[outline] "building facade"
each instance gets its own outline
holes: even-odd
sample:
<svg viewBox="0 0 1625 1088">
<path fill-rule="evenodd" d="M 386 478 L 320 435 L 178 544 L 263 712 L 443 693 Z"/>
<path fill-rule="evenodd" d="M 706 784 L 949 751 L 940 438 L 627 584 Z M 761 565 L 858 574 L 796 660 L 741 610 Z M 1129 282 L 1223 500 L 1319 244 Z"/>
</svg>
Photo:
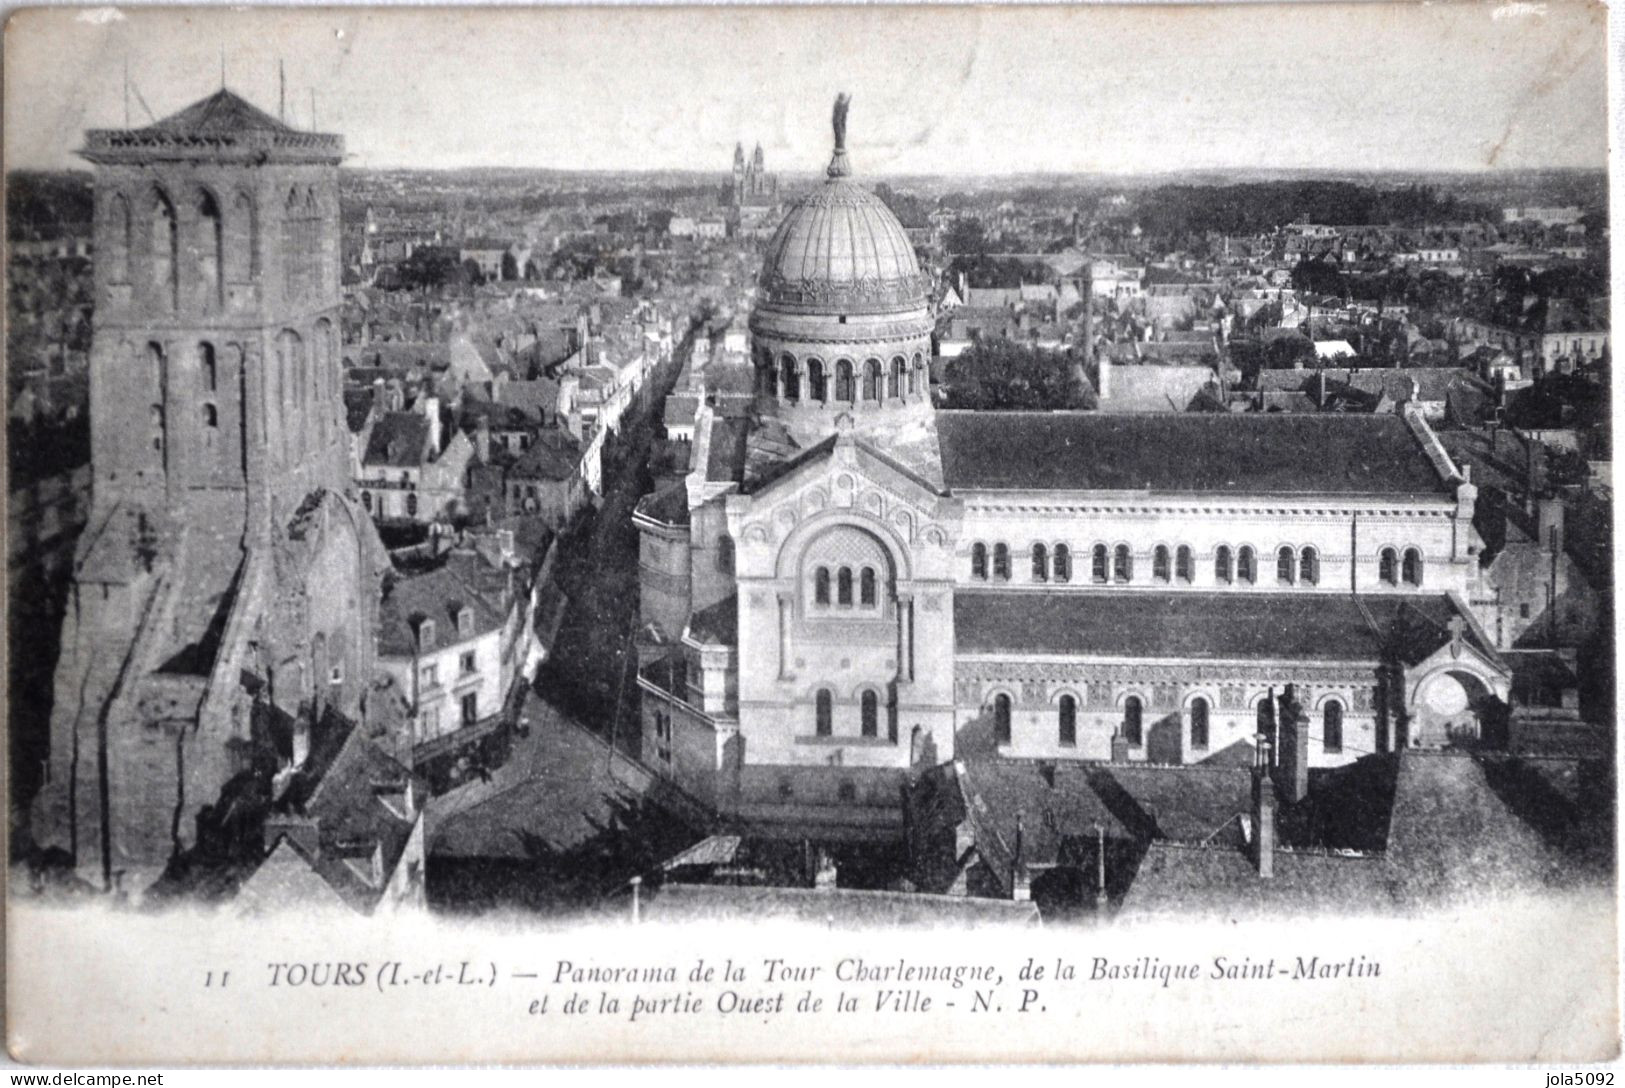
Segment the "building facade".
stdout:
<svg viewBox="0 0 1625 1088">
<path fill-rule="evenodd" d="M 1472 741 L 1501 725 L 1510 674 L 1464 604 L 1480 547 L 1471 527 L 1476 491 L 1416 412 L 1387 416 L 935 412 L 924 373 L 933 321 L 913 247 L 886 206 L 850 178 L 840 105 L 829 177 L 790 210 L 769 243 L 750 326 L 756 400 L 747 414 L 698 409 L 692 466 L 681 496 L 659 492 L 642 502 L 644 627 L 668 638 L 640 655 L 645 751 L 656 766 L 722 813 L 770 831 L 843 840 L 896 836 L 909 777 L 965 753 L 994 757 L 1196 763 L 1272 729 L 1273 694 L 1291 683 L 1314 717 L 1309 762 L 1328 766 L 1371 751 Z"/>
</svg>

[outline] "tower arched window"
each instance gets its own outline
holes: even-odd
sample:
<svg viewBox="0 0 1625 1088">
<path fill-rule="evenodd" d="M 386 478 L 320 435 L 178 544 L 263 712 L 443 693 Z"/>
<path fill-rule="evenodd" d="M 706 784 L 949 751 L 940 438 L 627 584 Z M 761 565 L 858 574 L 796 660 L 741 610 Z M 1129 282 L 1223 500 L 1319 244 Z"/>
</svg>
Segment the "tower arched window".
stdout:
<svg viewBox="0 0 1625 1088">
<path fill-rule="evenodd" d="M 1312 586 L 1318 584 L 1320 573 L 1320 566 L 1317 548 L 1310 546 L 1302 549 L 1299 559 L 1299 579 L 1302 584 Z"/>
<path fill-rule="evenodd" d="M 833 731 L 833 700 L 832 693 L 827 689 L 820 689 L 815 695 L 815 725 L 816 735 L 822 737 L 831 736 Z"/>
<path fill-rule="evenodd" d="M 213 345 L 206 341 L 197 343 L 197 357 L 200 385 L 203 391 L 209 393 L 216 392 L 218 387 L 218 377 L 216 353 Z"/>
<path fill-rule="evenodd" d="M 222 212 L 213 194 L 205 190 L 200 192 L 197 204 L 195 251 L 197 266 L 199 289 L 208 307 L 224 305 L 224 274 L 225 238 Z"/>
<path fill-rule="evenodd" d="M 1343 705 L 1334 699 L 1327 702 L 1323 708 L 1322 741 L 1323 750 L 1327 753 L 1341 753 L 1343 746 Z"/>
<path fill-rule="evenodd" d="M 865 607 L 875 607 L 877 603 L 877 580 L 875 568 L 865 566 L 861 571 L 859 577 L 859 603 Z"/>
<path fill-rule="evenodd" d="M 909 393 L 914 394 L 925 392 L 927 383 L 923 360 L 921 354 L 917 353 L 913 357 L 912 366 L 910 370 Z"/>
<path fill-rule="evenodd" d="M 1257 569 L 1256 556 L 1253 548 L 1249 545 L 1242 545 L 1238 551 L 1237 556 L 1237 579 L 1241 584 L 1248 585 L 1255 584 L 1257 579 Z"/>
<path fill-rule="evenodd" d="M 1130 695 L 1125 700 L 1124 709 L 1123 734 L 1129 745 L 1137 747 L 1143 744 L 1143 706 L 1140 698 L 1135 695 Z"/>
<path fill-rule="evenodd" d="M 904 376 L 906 368 L 905 360 L 900 356 L 896 356 L 891 361 L 887 393 L 889 397 L 895 399 L 901 397 L 905 391 Z"/>
<path fill-rule="evenodd" d="M 232 203 L 233 241 L 227 252 L 228 267 L 227 271 L 228 279 L 239 282 L 250 281 L 259 273 L 259 247 L 257 210 L 253 199 L 247 192 L 239 192 Z"/>
<path fill-rule="evenodd" d="M 1072 747 L 1076 745 L 1076 718 L 1077 706 L 1076 699 L 1070 694 L 1062 695 L 1058 703 L 1058 743 L 1062 746 Z"/>
<path fill-rule="evenodd" d="M 794 358 L 786 354 L 781 360 L 780 367 L 780 382 L 783 398 L 790 402 L 797 402 L 800 396 L 799 375 Z"/>
<path fill-rule="evenodd" d="M 845 403 L 853 402 L 855 391 L 854 370 L 851 360 L 842 359 L 836 362 L 836 387 L 834 399 L 838 402 Z"/>
<path fill-rule="evenodd" d="M 1009 695 L 1001 693 L 994 698 L 994 720 L 995 742 L 1002 745 L 1010 744 L 1012 737 L 1012 703 Z"/>
<path fill-rule="evenodd" d="M 1153 552 L 1152 580 L 1159 583 L 1168 583 L 1171 578 L 1171 566 L 1169 549 L 1163 545 L 1157 545 Z"/>
<path fill-rule="evenodd" d="M 1009 549 L 1005 543 L 996 543 L 993 550 L 993 578 L 998 581 L 1009 581 L 1011 577 L 1011 563 Z"/>
<path fill-rule="evenodd" d="M 843 606 L 851 606 L 853 602 L 853 575 L 850 567 L 843 566 L 838 569 L 836 577 L 837 591 L 837 604 Z"/>
<path fill-rule="evenodd" d="M 1210 709 L 1208 701 L 1202 697 L 1196 697 L 1190 705 L 1190 741 L 1192 749 L 1205 749 L 1209 747 L 1209 717 Z"/>
<path fill-rule="evenodd" d="M 305 261 L 303 212 L 297 189 L 290 189 L 283 210 L 283 222 L 281 256 L 283 275 L 283 298 L 290 300 L 301 298 L 303 293 L 304 267 Z"/>
<path fill-rule="evenodd" d="M 1422 584 L 1423 570 L 1422 555 L 1416 547 L 1406 549 L 1403 555 L 1402 570 L 1403 581 L 1407 586 L 1418 587 Z"/>
<path fill-rule="evenodd" d="M 1186 545 L 1181 545 L 1176 549 L 1175 558 L 1175 579 L 1181 583 L 1188 584 L 1194 581 L 1194 559 L 1192 549 Z"/>
<path fill-rule="evenodd" d="M 1070 551 L 1068 545 L 1064 543 L 1057 543 L 1053 550 L 1053 578 L 1056 583 L 1069 583 L 1072 577 Z"/>
<path fill-rule="evenodd" d="M 122 194 L 114 194 L 108 206 L 107 253 L 105 258 L 109 282 L 126 283 L 129 279 L 129 264 L 133 238 L 133 225 L 129 204 Z"/>
<path fill-rule="evenodd" d="M 1047 547 L 1042 543 L 1034 543 L 1031 548 L 1031 572 L 1032 580 L 1036 582 L 1043 582 L 1048 581 L 1049 576 Z"/>
<path fill-rule="evenodd" d="M 814 600 L 817 605 L 829 605 L 831 598 L 830 594 L 831 576 L 829 568 L 821 566 L 816 569 L 814 577 Z"/>
<path fill-rule="evenodd" d="M 1106 583 L 1109 579 L 1109 554 L 1106 545 L 1097 543 L 1092 549 L 1091 558 L 1091 580 L 1098 584 Z"/>
<path fill-rule="evenodd" d="M 155 190 L 151 226 L 151 277 L 154 293 L 162 306 L 172 310 L 178 306 L 179 241 L 177 216 L 174 205 L 162 190 Z"/>
<path fill-rule="evenodd" d="M 1398 585 L 1398 558 L 1396 550 L 1391 547 L 1385 547 L 1380 550 L 1378 559 L 1379 573 L 1379 579 L 1383 584 Z"/>
<path fill-rule="evenodd" d="M 879 402 L 882 398 L 882 365 L 880 360 L 871 358 L 865 362 L 863 374 L 863 397 L 864 401 Z"/>
<path fill-rule="evenodd" d="M 1132 581 L 1132 557 L 1129 547 L 1125 544 L 1120 544 L 1115 547 L 1113 558 L 1113 580 L 1120 583 L 1126 583 Z"/>
<path fill-rule="evenodd" d="M 972 544 L 971 555 L 971 574 L 973 579 L 985 581 L 988 577 L 988 554 L 986 545 L 980 542 Z"/>
<path fill-rule="evenodd" d="M 1228 545 L 1220 545 L 1215 551 L 1214 570 L 1215 581 L 1219 584 L 1231 584 L 1234 578 L 1233 557 L 1231 549 Z"/>
<path fill-rule="evenodd" d="M 808 396 L 811 401 L 821 404 L 827 402 L 827 379 L 823 363 L 818 359 L 814 358 L 807 361 L 808 389 Z"/>
<path fill-rule="evenodd" d="M 871 690 L 867 690 L 862 693 L 860 700 L 860 710 L 861 732 L 864 737 L 878 737 L 878 698 L 875 692 Z"/>
</svg>

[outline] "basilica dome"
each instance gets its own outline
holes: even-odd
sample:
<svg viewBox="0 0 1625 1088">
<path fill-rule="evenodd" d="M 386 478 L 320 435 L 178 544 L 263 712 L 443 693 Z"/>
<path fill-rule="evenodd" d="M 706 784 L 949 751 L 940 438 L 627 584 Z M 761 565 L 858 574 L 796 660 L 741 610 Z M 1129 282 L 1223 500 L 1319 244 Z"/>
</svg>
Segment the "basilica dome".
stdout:
<svg viewBox="0 0 1625 1088">
<path fill-rule="evenodd" d="M 768 301 L 794 305 L 845 303 L 889 304 L 913 307 L 925 303 L 925 287 L 912 244 L 895 215 L 879 198 L 845 176 L 831 176 L 791 208 L 767 247 L 760 284 Z"/>
</svg>

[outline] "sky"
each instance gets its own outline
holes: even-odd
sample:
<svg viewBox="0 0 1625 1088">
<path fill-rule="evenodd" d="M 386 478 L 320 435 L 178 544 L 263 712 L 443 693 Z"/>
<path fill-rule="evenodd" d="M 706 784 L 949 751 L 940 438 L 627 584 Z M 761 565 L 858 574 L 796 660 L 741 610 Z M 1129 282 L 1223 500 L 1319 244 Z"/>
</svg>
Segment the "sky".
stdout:
<svg viewBox="0 0 1625 1088">
<path fill-rule="evenodd" d="M 1605 11 L 1602 4 L 1565 2 L 1188 6 L 426 9 L 34 9 L 12 18 L 6 33 L 4 145 L 8 168 L 74 167 L 84 128 L 125 125 L 124 67 L 128 64 L 135 126 L 181 109 L 226 84 L 273 114 L 278 111 L 278 59 L 285 64 L 289 121 L 309 128 L 313 101 L 319 128 L 345 135 L 350 166 L 728 170 L 735 142 L 762 143 L 769 170 L 820 171 L 828 158 L 830 105 L 839 90 L 852 94 L 848 146 L 859 174 L 1157 173 L 1190 169 L 1467 170 L 1605 166 L 1607 133 Z"/>
</svg>

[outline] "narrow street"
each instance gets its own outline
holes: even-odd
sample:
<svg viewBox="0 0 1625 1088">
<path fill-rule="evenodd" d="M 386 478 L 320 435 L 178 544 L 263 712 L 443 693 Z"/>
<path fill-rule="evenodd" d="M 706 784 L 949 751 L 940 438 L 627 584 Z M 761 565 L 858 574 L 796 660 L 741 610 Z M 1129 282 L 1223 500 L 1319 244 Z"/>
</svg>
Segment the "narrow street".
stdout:
<svg viewBox="0 0 1625 1088">
<path fill-rule="evenodd" d="M 562 538 L 557 578 L 571 601 L 550 657 L 540 671 L 535 689 L 542 698 L 634 756 L 638 754 L 637 701 L 630 670 L 635 659 L 630 642 L 638 616 L 638 538 L 631 521 L 635 505 L 650 487 L 647 465 L 655 425 L 693 343 L 700 322 L 696 319 L 675 347 L 671 362 L 653 375 L 642 403 L 625 417 L 618 442 L 605 456 L 603 495 L 597 509 L 573 525 Z"/>
</svg>

